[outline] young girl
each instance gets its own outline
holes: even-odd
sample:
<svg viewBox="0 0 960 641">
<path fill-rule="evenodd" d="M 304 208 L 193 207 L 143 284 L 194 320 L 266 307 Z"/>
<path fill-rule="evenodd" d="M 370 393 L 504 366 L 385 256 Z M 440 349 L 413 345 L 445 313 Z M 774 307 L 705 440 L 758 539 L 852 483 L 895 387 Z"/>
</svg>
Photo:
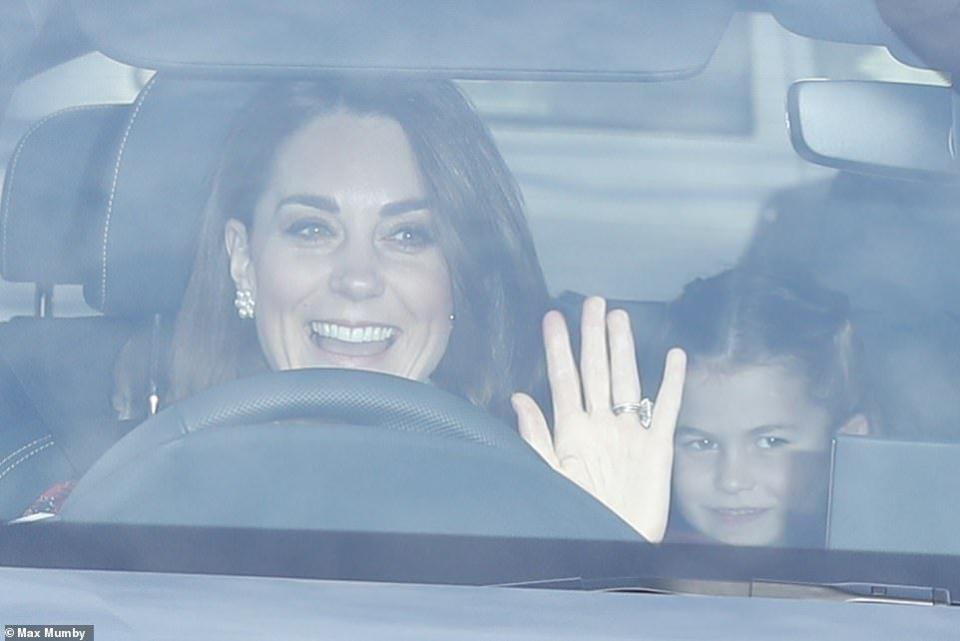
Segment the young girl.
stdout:
<svg viewBox="0 0 960 641">
<path fill-rule="evenodd" d="M 862 392 L 855 369 L 855 344 L 845 296 L 822 289 L 802 275 L 776 276 L 733 270 L 711 278 L 692 282 L 668 309 L 667 343 L 683 347 L 690 361 L 676 434 L 671 525 L 667 538 L 755 546 L 820 546 L 823 542 L 831 438 L 839 432 L 861 434 L 868 432 Z"/>
</svg>

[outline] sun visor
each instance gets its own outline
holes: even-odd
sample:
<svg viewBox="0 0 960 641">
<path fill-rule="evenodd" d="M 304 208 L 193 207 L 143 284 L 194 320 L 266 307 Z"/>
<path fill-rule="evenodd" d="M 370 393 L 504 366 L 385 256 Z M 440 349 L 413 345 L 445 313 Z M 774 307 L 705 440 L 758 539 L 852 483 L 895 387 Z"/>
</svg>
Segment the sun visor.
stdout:
<svg viewBox="0 0 960 641">
<path fill-rule="evenodd" d="M 243 0 L 73 0 L 73 7 L 83 29 L 100 51 L 124 63 L 145 68 L 200 73 L 243 72 L 269 75 L 345 71 L 405 72 L 455 78 L 520 78 L 663 79 L 693 75 L 707 65 L 736 7 L 733 0 L 491 0 L 326 0 L 322 2 Z"/>
<path fill-rule="evenodd" d="M 874 0 L 769 0 L 768 7 L 781 25 L 794 33 L 815 39 L 854 44 L 884 46 L 902 63 L 926 69 L 930 66 L 899 38 L 883 19 Z"/>
</svg>

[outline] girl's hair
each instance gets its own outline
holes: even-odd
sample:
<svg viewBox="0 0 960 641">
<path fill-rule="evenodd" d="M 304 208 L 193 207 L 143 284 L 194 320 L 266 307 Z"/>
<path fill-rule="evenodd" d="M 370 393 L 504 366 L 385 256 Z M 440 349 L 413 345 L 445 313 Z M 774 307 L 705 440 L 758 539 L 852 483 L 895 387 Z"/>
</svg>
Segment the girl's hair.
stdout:
<svg viewBox="0 0 960 641">
<path fill-rule="evenodd" d="M 686 349 L 691 365 L 707 360 L 733 366 L 783 360 L 798 368 L 805 378 L 811 395 L 829 411 L 836 425 L 864 409 L 864 394 L 857 366 L 859 348 L 854 336 L 849 316 L 849 303 L 844 295 L 821 288 L 807 275 L 799 272 L 775 274 L 735 268 L 708 279 L 697 279 L 686 286 L 681 296 L 668 307 L 665 344 L 678 345 Z"/>
<path fill-rule="evenodd" d="M 225 148 L 204 216 L 194 268 L 173 331 L 169 373 L 170 395 L 174 401 L 223 382 L 268 369 L 251 322 L 240 321 L 233 306 L 234 293 L 224 242 L 224 224 L 232 217 L 252 226 L 254 207 L 270 178 L 278 148 L 311 120 L 326 113 L 342 112 L 391 118 L 401 125 L 416 156 L 434 214 L 436 237 L 450 270 L 456 319 L 445 355 L 431 378 L 436 384 L 504 418 L 511 416 L 509 395 L 518 389 L 543 397 L 544 385 L 540 319 L 548 304 L 547 290 L 524 215 L 521 195 L 490 134 L 461 92 L 451 82 L 378 78 L 356 79 L 332 77 L 322 80 L 266 84 L 239 115 Z"/>
</svg>

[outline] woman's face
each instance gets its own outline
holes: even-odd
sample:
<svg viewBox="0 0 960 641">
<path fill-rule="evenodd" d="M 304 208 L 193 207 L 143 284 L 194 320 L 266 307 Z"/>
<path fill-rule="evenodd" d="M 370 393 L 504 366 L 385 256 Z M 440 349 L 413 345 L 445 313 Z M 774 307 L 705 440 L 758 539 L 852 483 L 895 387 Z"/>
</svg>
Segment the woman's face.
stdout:
<svg viewBox="0 0 960 641">
<path fill-rule="evenodd" d="M 810 398 L 804 379 L 787 364 L 750 365 L 732 368 L 707 361 L 688 370 L 676 438 L 674 488 L 676 505 L 685 519 L 702 534 L 726 544 L 764 546 L 782 544 L 791 510 L 809 509 L 809 496 L 824 479 L 812 479 L 810 472 L 819 473 L 825 469 L 819 464 L 829 445 L 831 421 L 827 412 Z"/>
<path fill-rule="evenodd" d="M 421 380 L 427 380 L 444 354 L 451 330 L 452 294 L 449 269 L 434 236 L 432 210 L 413 151 L 400 124 L 388 118 L 337 112 L 311 120 L 280 147 L 269 184 L 256 205 L 252 231 L 236 220 L 229 220 L 225 233 L 232 277 L 238 288 L 252 291 L 255 302 L 255 321 L 260 345 L 272 370 L 318 367 L 359 368 Z"/>
</svg>

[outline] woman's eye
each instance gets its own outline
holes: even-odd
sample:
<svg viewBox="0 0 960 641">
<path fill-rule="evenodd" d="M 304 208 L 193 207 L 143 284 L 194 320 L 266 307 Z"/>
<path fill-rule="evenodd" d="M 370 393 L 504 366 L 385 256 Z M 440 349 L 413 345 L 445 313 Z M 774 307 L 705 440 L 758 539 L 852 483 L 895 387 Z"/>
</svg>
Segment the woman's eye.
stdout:
<svg viewBox="0 0 960 641">
<path fill-rule="evenodd" d="M 718 449 L 719 445 L 718 443 L 709 439 L 701 438 L 699 439 L 693 439 L 686 441 L 682 444 L 684 448 L 694 451 L 709 451 Z"/>
<path fill-rule="evenodd" d="M 393 230 L 386 236 L 386 240 L 395 244 L 407 251 L 417 250 L 433 244 L 434 240 L 433 235 L 427 227 L 417 225 L 401 226 Z"/>
<path fill-rule="evenodd" d="M 757 441 L 757 446 L 761 449 L 775 449 L 789 444 L 791 442 L 786 439 L 774 436 L 765 436 L 759 438 Z"/>
<path fill-rule="evenodd" d="M 287 228 L 286 233 L 291 236 L 299 240 L 307 242 L 318 242 L 333 237 L 335 234 L 334 230 L 326 223 L 322 221 L 309 220 L 295 222 Z"/>
</svg>

